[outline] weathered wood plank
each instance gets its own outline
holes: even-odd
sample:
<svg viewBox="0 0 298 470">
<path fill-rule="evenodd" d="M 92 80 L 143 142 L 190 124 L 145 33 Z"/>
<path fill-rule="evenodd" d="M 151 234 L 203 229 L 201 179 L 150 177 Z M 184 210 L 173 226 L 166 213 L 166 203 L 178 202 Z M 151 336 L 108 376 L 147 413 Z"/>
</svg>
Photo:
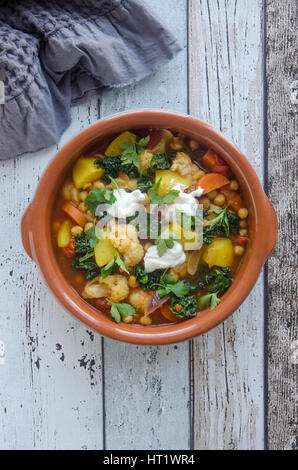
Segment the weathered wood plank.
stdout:
<svg viewBox="0 0 298 470">
<path fill-rule="evenodd" d="M 269 283 L 268 302 L 268 413 L 267 418 L 268 440 L 268 448 L 272 450 L 297 448 L 295 424 L 296 420 L 295 403 L 297 372 L 297 337 L 296 322 L 297 302 L 296 265 L 297 227 L 294 201 L 297 200 L 297 189 L 295 169 L 297 165 L 295 158 L 297 154 L 296 145 L 297 88 L 298 90 L 296 58 L 296 2 L 292 0 L 278 2 L 267 0 L 266 12 L 267 20 L 267 44 L 266 73 L 268 92 L 267 114 L 268 124 L 268 193 L 278 213 L 279 221 L 279 242 L 272 256 L 268 262 L 268 279 Z"/>
<path fill-rule="evenodd" d="M 189 354 L 188 343 L 164 347 L 141 347 L 117 343 L 105 338 L 104 343 L 105 375 L 106 449 L 189 449 Z M 120 111 L 145 107 L 171 109 L 183 112 L 187 112 L 187 58 L 186 51 L 181 53 L 168 65 L 149 78 L 137 84 L 121 90 L 115 90 L 104 97 L 101 107 L 101 117 Z M 171 29 L 186 49 L 186 0 L 177 0 L 174 5 L 171 0 L 150 0 L 150 5 Z"/>
<path fill-rule="evenodd" d="M 0 215 L 0 241 L 1 249 L 0 260 L 1 276 L 0 291 L 1 305 L 0 328 L 0 340 L 5 344 L 5 362 L 0 365 L 0 449 L 59 449 L 102 448 L 102 401 L 101 362 L 101 338 L 88 330 L 69 315 L 57 302 L 46 287 L 36 266 L 27 256 L 23 250 L 20 237 L 20 218 L 28 203 L 32 198 L 41 175 L 50 160 L 56 152 L 56 148 L 52 147 L 48 150 L 24 156 L 15 160 L 1 162 L 0 178 L 2 190 L 2 209 Z M 73 121 L 71 126 L 63 137 L 60 145 L 88 125 L 96 120 L 98 116 L 97 100 L 90 104 L 73 109 Z"/>
<path fill-rule="evenodd" d="M 215 0 L 190 0 L 189 5 L 190 90 L 189 107 L 190 113 L 208 122 L 221 130 L 239 146 L 251 162 L 262 181 L 263 163 L 262 109 L 263 104 L 262 83 L 262 2 L 258 0 L 225 0 L 219 2 Z M 193 355 L 194 402 L 193 406 L 194 426 L 194 447 L 198 449 L 259 449 L 264 447 L 263 371 L 263 276 L 261 275 L 250 296 L 233 316 L 212 331 L 194 340 Z"/>
</svg>

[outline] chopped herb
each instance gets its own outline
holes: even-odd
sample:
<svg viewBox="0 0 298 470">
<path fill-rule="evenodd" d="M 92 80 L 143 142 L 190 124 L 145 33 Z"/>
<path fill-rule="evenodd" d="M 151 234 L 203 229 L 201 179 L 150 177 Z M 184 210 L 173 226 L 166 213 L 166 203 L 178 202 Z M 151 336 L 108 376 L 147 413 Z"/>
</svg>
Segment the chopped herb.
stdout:
<svg viewBox="0 0 298 470">
<path fill-rule="evenodd" d="M 126 317 L 131 315 L 135 315 L 136 311 L 134 307 L 132 305 L 125 303 L 115 303 L 108 300 L 108 301 L 111 306 L 111 310 L 110 312 L 112 317 L 118 324 L 121 320 L 121 317 Z"/>
<path fill-rule="evenodd" d="M 200 297 L 198 304 L 199 309 L 202 310 L 210 306 L 211 310 L 212 310 L 219 304 L 221 300 L 219 299 L 217 295 L 219 293 L 215 292 L 217 293 L 208 294 L 204 295 L 205 296 Z"/>
<path fill-rule="evenodd" d="M 87 280 L 92 279 L 100 274 L 100 270 L 95 261 L 94 254 L 94 247 L 98 241 L 95 232 L 95 227 L 93 227 L 86 232 L 76 235 L 75 240 L 75 256 L 72 262 L 72 267 L 75 269 L 79 269 L 85 271 L 85 276 Z"/>
<path fill-rule="evenodd" d="M 104 169 L 104 174 L 101 179 L 106 182 L 110 184 L 110 177 L 117 178 L 120 172 L 127 174 L 130 178 L 134 178 L 138 177 L 138 171 L 137 167 L 133 164 L 127 164 L 123 165 L 121 161 L 121 155 L 117 155 L 119 156 L 115 156 L 100 158 L 95 161 L 96 166 Z"/>
<path fill-rule="evenodd" d="M 159 154 L 154 154 L 151 160 L 150 168 L 152 171 L 161 170 L 165 170 L 170 168 L 172 161 L 172 156 L 168 156 L 166 153 L 163 153 Z"/>
<path fill-rule="evenodd" d="M 179 318 L 186 318 L 196 316 L 197 312 L 197 299 L 195 295 L 187 295 L 181 298 L 175 297 L 171 300 L 170 308 L 173 313 Z"/>
<path fill-rule="evenodd" d="M 92 214 L 95 215 L 96 210 L 99 204 L 104 203 L 106 203 L 111 205 L 116 201 L 116 197 L 114 195 L 113 191 L 105 189 L 95 188 L 93 188 L 89 193 L 84 203 L 89 209 Z"/>
<path fill-rule="evenodd" d="M 153 186 L 153 178 L 148 174 L 145 172 L 141 172 L 140 178 L 138 180 L 138 188 L 141 192 L 146 193 L 150 190 L 149 189 Z"/>
<path fill-rule="evenodd" d="M 191 281 L 187 280 L 181 280 L 175 283 L 171 282 L 169 282 L 170 280 L 165 277 L 163 277 L 160 281 L 160 286 L 158 289 L 158 293 L 160 297 L 162 297 L 169 294 L 173 294 L 175 296 L 179 298 L 181 298 L 189 294 L 194 292 L 196 289 L 196 287 Z"/>
<path fill-rule="evenodd" d="M 174 244 L 174 241 L 173 236 L 169 236 L 171 237 L 167 239 L 161 237 L 160 235 L 155 241 L 155 243 L 157 246 L 157 251 L 159 256 L 162 257 L 167 251 L 169 249 L 173 248 Z"/>
<path fill-rule="evenodd" d="M 122 155 L 121 156 L 121 162 L 123 166 L 129 165 L 133 165 L 138 168 L 139 168 L 140 164 L 140 160 L 138 154 L 139 153 L 143 154 L 144 152 L 144 148 L 148 143 L 150 139 L 149 135 L 145 138 L 143 138 L 138 141 L 140 142 L 134 143 L 129 143 L 127 142 L 122 144 L 120 147 L 123 151 Z"/>
<path fill-rule="evenodd" d="M 151 273 L 145 273 L 144 269 L 140 266 L 136 266 L 135 270 L 136 280 L 141 286 L 144 289 L 149 291 L 151 290 L 155 290 L 158 283 L 160 283 L 161 276 L 165 273 L 161 270 L 156 270 Z"/>
<path fill-rule="evenodd" d="M 177 190 L 171 190 L 164 196 L 160 195 L 158 192 L 162 178 L 160 178 L 156 184 L 148 191 L 148 195 L 152 203 L 158 205 L 162 204 L 171 203 L 179 196 L 179 191 Z"/>
<path fill-rule="evenodd" d="M 201 282 L 199 282 L 198 287 L 203 290 L 206 290 L 213 293 L 223 294 L 230 286 L 232 284 L 231 275 L 231 270 L 228 266 L 227 268 L 214 268 L 208 271 L 203 274 L 203 278 Z"/>
<path fill-rule="evenodd" d="M 117 266 L 122 270 L 128 274 L 129 274 L 129 272 L 126 267 L 123 261 L 120 257 L 118 252 L 116 252 L 112 260 L 105 266 L 101 269 L 101 276 L 103 279 L 110 275 L 114 270 Z"/>
<path fill-rule="evenodd" d="M 225 208 L 216 210 L 204 211 L 204 218 L 212 213 L 216 215 L 216 217 L 210 221 L 208 225 L 204 226 L 203 233 L 203 243 L 206 245 L 210 244 L 215 236 L 216 235 L 224 235 L 229 238 L 230 232 L 234 234 L 238 232 L 239 224 L 239 218 L 237 214 L 229 211 Z"/>
</svg>

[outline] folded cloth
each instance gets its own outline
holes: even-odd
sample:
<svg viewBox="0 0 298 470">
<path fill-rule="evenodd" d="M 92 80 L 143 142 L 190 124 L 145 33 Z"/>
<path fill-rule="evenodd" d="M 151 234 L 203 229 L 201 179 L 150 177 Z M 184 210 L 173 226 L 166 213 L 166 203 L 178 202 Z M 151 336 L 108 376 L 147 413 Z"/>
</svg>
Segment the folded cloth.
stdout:
<svg viewBox="0 0 298 470">
<path fill-rule="evenodd" d="M 70 112 L 71 105 L 80 103 L 95 94 L 100 97 L 103 91 L 112 87 L 118 87 L 130 84 L 143 78 L 174 57 L 181 49 L 174 37 L 153 14 L 151 10 L 135 0 L 28 0 L 0 1 L 0 79 L 4 74 L 5 96 L 4 104 L 0 104 L 0 159 L 5 159 L 44 148 L 56 143 L 71 121 Z"/>
</svg>

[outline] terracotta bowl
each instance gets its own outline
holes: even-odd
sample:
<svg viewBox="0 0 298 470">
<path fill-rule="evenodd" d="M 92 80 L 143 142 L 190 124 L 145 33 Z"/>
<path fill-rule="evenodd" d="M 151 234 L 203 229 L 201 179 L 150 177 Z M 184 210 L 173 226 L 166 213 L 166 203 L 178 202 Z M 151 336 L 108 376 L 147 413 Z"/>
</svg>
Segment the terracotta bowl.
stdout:
<svg viewBox="0 0 298 470">
<path fill-rule="evenodd" d="M 224 320 L 236 310 L 247 296 L 253 287 L 264 263 L 276 244 L 278 230 L 276 213 L 264 192 L 256 174 L 249 162 L 236 146 L 217 130 L 193 117 L 172 112 L 153 110 L 143 110 L 118 114 L 101 120 L 76 136 L 59 151 L 46 170 L 37 189 L 34 199 L 28 207 L 22 219 L 21 228 L 23 245 L 29 256 L 38 264 L 46 282 L 56 297 L 68 311 L 89 327 L 110 338 L 136 344 L 167 344 L 189 339 L 210 330 Z M 128 129 L 146 127 L 174 129 L 198 141 L 217 152 L 230 166 L 241 186 L 250 214 L 250 237 L 246 252 L 235 280 L 227 292 L 223 295 L 221 303 L 212 311 L 206 309 L 193 318 L 181 323 L 164 326 L 154 326 L 146 327 L 121 323 L 116 323 L 84 301 L 72 287 L 61 271 L 54 252 L 51 239 L 51 219 L 54 202 L 64 180 L 78 156 L 93 148 L 98 141 L 118 132 Z"/>
</svg>

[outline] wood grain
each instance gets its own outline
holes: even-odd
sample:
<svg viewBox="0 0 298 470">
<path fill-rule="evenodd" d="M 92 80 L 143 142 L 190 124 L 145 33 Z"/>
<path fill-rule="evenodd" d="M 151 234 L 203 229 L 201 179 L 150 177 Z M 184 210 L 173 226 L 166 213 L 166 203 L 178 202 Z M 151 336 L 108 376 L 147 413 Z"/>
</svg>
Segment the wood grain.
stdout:
<svg viewBox="0 0 298 470">
<path fill-rule="evenodd" d="M 102 382 L 101 339 L 73 318 L 59 305 L 45 285 L 37 267 L 28 257 L 22 247 L 20 236 L 20 219 L 29 201 L 33 198 L 35 189 L 46 166 L 58 149 L 53 146 L 47 150 L 0 163 L 1 201 L 0 224 L 0 259 L 1 277 L 4 281 L 0 283 L 1 314 L 0 319 L 0 340 L 5 344 L 5 361 L 0 366 L 0 449 L 65 449 L 102 448 L 103 436 L 102 421 Z M 59 146 L 97 119 L 98 113 L 97 100 L 90 104 L 73 109 L 73 123 L 62 139 Z"/>
<path fill-rule="evenodd" d="M 232 139 L 244 153 L 254 166 L 261 180 L 263 176 L 263 135 L 262 131 L 263 115 L 262 70 L 262 2 L 258 0 L 225 0 L 219 2 L 215 0 L 189 0 L 189 53 L 190 61 L 189 78 L 189 109 L 190 113 L 210 123 Z M 262 449 L 264 445 L 264 404 L 263 329 L 264 313 L 263 275 L 261 275 L 251 294 L 234 315 L 212 331 L 194 340 L 193 345 L 193 394 L 194 448 L 199 449 Z"/>
<path fill-rule="evenodd" d="M 295 404 L 297 388 L 297 331 L 296 327 L 297 317 L 297 248 L 297 215 L 295 204 L 297 200 L 296 123 L 298 96 L 296 49 L 296 2 L 292 0 L 278 2 L 267 0 L 266 14 L 267 18 L 267 54 L 266 58 L 268 146 L 268 194 L 278 213 L 279 221 L 279 242 L 268 262 L 268 279 L 269 283 L 268 304 L 268 408 L 267 412 L 268 448 L 273 450 L 297 448 L 296 436 L 297 434 Z"/>
<path fill-rule="evenodd" d="M 104 343 L 105 375 L 105 440 L 107 449 L 188 449 L 190 444 L 189 399 L 189 350 L 188 343 L 162 347 L 141 347 L 119 343 L 105 338 Z M 150 0 L 149 4 L 172 30 L 185 49 L 171 62 L 148 78 L 136 84 L 120 90 L 114 90 L 103 97 L 101 108 L 101 116 L 105 116 L 113 113 L 130 109 L 145 108 L 157 108 L 170 109 L 187 113 L 187 17 L 185 0 L 176 0 L 174 8 L 172 0 Z"/>
</svg>

